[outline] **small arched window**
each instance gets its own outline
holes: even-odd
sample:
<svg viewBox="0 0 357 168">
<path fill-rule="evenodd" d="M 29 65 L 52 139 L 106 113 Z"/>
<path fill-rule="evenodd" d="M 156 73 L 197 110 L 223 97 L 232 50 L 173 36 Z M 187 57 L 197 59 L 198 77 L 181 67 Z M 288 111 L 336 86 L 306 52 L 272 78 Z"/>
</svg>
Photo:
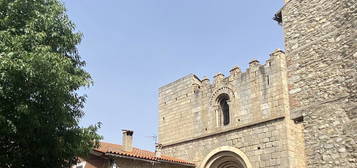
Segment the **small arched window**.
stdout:
<svg viewBox="0 0 357 168">
<path fill-rule="evenodd" d="M 219 103 L 221 114 L 223 117 L 223 125 L 228 125 L 230 122 L 229 106 L 228 101 L 229 103 L 229 95 L 224 93 L 220 95 L 219 95 L 217 99 L 218 104 Z"/>
</svg>

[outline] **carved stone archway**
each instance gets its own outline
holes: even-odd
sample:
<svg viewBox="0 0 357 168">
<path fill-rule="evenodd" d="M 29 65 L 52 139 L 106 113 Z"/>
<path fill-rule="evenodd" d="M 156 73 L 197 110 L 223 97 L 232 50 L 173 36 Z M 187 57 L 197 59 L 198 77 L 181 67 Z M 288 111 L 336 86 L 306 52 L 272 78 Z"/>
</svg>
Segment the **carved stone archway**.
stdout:
<svg viewBox="0 0 357 168">
<path fill-rule="evenodd" d="M 243 152 L 236 148 L 227 146 L 223 146 L 216 149 L 209 153 L 202 162 L 200 166 L 200 168 L 252 168 L 252 167 L 247 157 Z"/>
<path fill-rule="evenodd" d="M 222 94 L 226 94 L 233 100 L 235 97 L 234 91 L 229 87 L 222 87 L 214 91 L 212 95 L 209 100 L 209 104 L 212 106 L 216 104 L 216 100 L 218 96 Z"/>
</svg>

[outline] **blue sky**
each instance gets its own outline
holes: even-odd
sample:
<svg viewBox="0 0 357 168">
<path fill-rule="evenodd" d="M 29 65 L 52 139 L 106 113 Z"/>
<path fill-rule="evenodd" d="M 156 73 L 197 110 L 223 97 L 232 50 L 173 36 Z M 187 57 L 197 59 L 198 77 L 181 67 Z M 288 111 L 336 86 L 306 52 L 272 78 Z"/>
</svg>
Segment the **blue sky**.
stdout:
<svg viewBox="0 0 357 168">
<path fill-rule="evenodd" d="M 83 127 L 100 121 L 104 124 L 98 132 L 105 137 L 103 141 L 121 144 L 121 129 L 129 129 L 134 130 L 134 146 L 145 149 L 154 150 L 154 141 L 150 136 L 157 135 L 158 121 L 158 88 L 190 73 L 196 74 L 200 78 L 206 76 L 211 79 L 218 72 L 228 75 L 231 68 L 238 65 L 244 71 L 252 59 L 257 59 L 263 64 L 273 50 L 277 48 L 283 48 L 283 36 L 282 27 L 272 20 L 273 14 L 283 6 L 283 0 L 267 1 L 263 0 L 116 0 L 63 0 L 70 18 L 77 26 L 77 30 L 83 33 L 84 37 L 78 48 L 83 60 L 87 62 L 86 70 L 91 74 L 94 81 L 94 86 L 80 91 L 88 95 L 85 108 L 86 116 L 80 121 Z"/>
</svg>

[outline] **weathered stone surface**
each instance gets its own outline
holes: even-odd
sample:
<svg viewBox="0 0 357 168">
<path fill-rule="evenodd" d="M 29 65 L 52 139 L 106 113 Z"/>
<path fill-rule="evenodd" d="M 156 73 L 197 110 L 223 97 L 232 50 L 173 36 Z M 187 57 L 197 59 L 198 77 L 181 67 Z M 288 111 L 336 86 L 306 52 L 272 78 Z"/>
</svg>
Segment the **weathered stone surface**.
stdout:
<svg viewBox="0 0 357 168">
<path fill-rule="evenodd" d="M 301 114 L 304 118 L 304 134 L 307 162 L 307 167 L 357 167 L 356 129 L 357 125 L 356 121 L 357 115 L 357 61 L 357 9 L 356 11 L 357 4 L 355 0 L 289 0 L 283 10 L 283 25 L 285 33 L 285 41 L 288 70 L 289 91 L 291 116 L 299 117 Z"/>
<path fill-rule="evenodd" d="M 163 146 L 163 153 L 169 155 L 195 162 L 200 165 L 203 159 L 213 150 L 222 146 L 231 146 L 241 150 L 246 154 L 253 167 L 304 167 L 304 150 L 302 125 L 294 123 L 290 118 L 288 93 L 286 61 L 284 52 L 277 50 L 272 53 L 270 58 L 265 65 L 261 65 L 258 61 L 254 60 L 250 63 L 249 67 L 246 72 L 242 72 L 237 66 L 230 71 L 230 76 L 226 77 L 220 73 L 215 76 L 212 85 L 207 78 L 201 80 L 193 75 L 189 75 L 174 82 L 160 88 L 159 99 L 160 124 L 159 131 L 159 141 Z M 224 116 L 219 103 L 222 94 L 226 99 L 228 96 L 229 114 L 229 124 L 224 125 Z"/>
</svg>

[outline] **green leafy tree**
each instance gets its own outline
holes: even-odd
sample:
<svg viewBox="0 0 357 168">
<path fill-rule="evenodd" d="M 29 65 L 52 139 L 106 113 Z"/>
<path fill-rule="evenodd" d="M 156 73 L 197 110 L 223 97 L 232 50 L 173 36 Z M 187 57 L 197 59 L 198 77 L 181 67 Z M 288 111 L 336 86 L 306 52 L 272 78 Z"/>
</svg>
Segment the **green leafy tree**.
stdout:
<svg viewBox="0 0 357 168">
<path fill-rule="evenodd" d="M 66 15 L 64 5 L 58 0 L 0 0 L 0 164 L 0 168 L 43 167 L 68 167 L 77 161 L 76 156 L 82 156 L 88 154 L 93 147 L 97 147 L 100 137 L 96 132 L 100 125 L 98 124 L 83 129 L 79 125 L 79 119 L 84 115 L 83 108 L 85 97 L 78 94 L 78 88 L 91 86 L 92 82 L 90 75 L 82 69 L 85 63 L 80 59 L 76 46 L 81 41 L 81 34 L 76 32 L 73 24 Z"/>
</svg>

